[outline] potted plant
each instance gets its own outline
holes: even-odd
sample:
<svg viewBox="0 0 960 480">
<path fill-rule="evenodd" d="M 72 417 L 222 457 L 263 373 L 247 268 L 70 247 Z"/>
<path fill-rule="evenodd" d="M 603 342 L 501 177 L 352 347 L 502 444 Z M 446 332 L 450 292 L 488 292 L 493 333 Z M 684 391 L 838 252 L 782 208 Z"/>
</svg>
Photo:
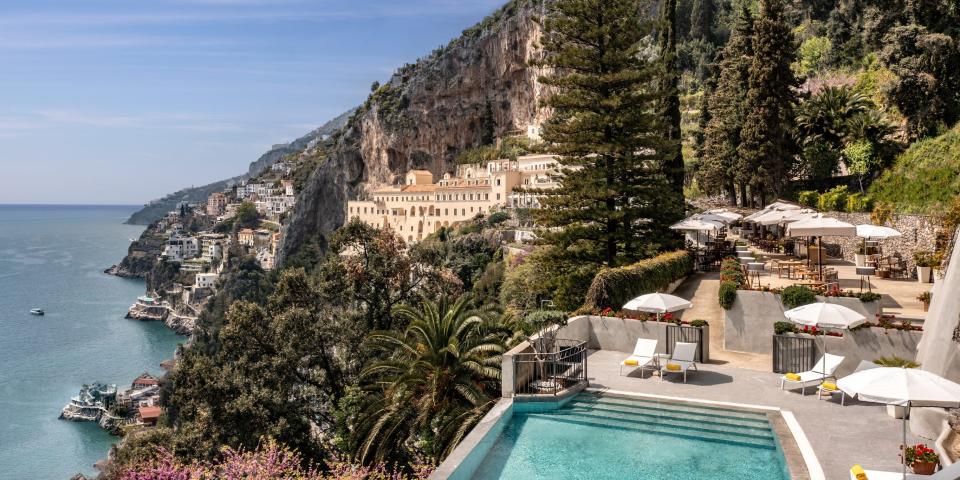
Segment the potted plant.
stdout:
<svg viewBox="0 0 960 480">
<path fill-rule="evenodd" d="M 923 311 L 928 313 L 930 303 L 932 298 L 932 293 L 929 291 L 924 291 L 915 298 L 923 303 Z"/>
<path fill-rule="evenodd" d="M 916 266 L 918 281 L 921 283 L 930 283 L 932 269 L 936 264 L 934 255 L 928 251 L 918 251 L 914 253 L 914 259 Z"/>
<path fill-rule="evenodd" d="M 914 446 L 904 446 L 904 453 L 903 458 L 906 464 L 911 466 L 915 474 L 920 475 L 931 475 L 935 472 L 936 468 L 939 464 L 939 457 L 935 451 L 923 444 L 918 444 Z"/>
</svg>

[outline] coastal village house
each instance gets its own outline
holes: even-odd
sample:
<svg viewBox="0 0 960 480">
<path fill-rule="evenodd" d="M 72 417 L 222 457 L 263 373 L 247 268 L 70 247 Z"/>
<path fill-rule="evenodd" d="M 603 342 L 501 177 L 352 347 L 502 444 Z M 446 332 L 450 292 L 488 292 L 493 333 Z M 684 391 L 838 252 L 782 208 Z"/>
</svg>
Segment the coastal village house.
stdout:
<svg viewBox="0 0 960 480">
<path fill-rule="evenodd" d="M 404 176 L 403 184 L 379 188 L 372 191 L 367 199 L 348 202 L 348 216 L 379 228 L 389 228 L 398 233 L 407 242 L 419 241 L 444 227 L 454 226 L 478 215 L 508 208 L 539 208 L 538 195 L 531 190 L 557 188 L 555 178 L 559 165 L 552 155 L 530 155 L 519 157 L 516 161 L 507 159 L 491 161 L 485 164 L 467 164 L 458 166 L 454 175 L 446 174 L 435 184 L 432 172 L 424 170 L 412 170 Z"/>
<path fill-rule="evenodd" d="M 228 203 L 226 195 L 221 192 L 215 192 L 209 196 L 206 208 L 207 215 L 216 217 L 223 214 Z"/>
</svg>

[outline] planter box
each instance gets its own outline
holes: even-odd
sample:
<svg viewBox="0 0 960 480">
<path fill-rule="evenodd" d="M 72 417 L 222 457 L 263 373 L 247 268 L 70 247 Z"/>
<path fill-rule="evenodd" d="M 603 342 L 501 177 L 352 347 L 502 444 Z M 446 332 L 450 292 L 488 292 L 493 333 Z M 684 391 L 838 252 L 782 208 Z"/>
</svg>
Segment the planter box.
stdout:
<svg viewBox="0 0 960 480">
<path fill-rule="evenodd" d="M 857 267 L 865 267 L 866 265 L 867 255 L 863 254 L 855 254 L 855 263 Z"/>
<path fill-rule="evenodd" d="M 932 267 L 924 267 L 918 266 L 916 267 L 918 278 L 919 283 L 930 283 L 931 279 Z"/>
</svg>

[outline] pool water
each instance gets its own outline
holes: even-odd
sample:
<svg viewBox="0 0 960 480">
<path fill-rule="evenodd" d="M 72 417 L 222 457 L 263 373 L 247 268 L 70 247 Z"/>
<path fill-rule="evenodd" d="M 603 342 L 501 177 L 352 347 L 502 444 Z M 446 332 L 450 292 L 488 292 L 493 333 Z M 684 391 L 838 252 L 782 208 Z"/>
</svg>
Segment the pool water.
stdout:
<svg viewBox="0 0 960 480">
<path fill-rule="evenodd" d="M 765 413 L 752 412 L 682 403 L 619 397 L 593 393 L 582 393 L 558 409 L 544 412 L 522 412 L 523 404 L 515 404 L 514 414 L 474 474 L 475 479 L 561 479 L 726 480 L 785 480 L 790 479 L 781 449 Z"/>
</svg>

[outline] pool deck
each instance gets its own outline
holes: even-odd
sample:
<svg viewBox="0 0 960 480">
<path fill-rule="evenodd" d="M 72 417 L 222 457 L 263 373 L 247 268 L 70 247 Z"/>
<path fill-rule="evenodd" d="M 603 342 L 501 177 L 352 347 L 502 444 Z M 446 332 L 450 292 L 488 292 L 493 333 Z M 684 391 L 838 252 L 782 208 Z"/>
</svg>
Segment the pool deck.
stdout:
<svg viewBox="0 0 960 480">
<path fill-rule="evenodd" d="M 871 470 L 901 471 L 898 457 L 901 434 L 901 421 L 886 415 L 886 406 L 847 399 L 846 406 L 840 406 L 840 398 L 817 400 L 815 387 L 808 387 L 806 397 L 798 390 L 779 390 L 780 375 L 772 373 L 713 364 L 698 364 L 699 371 L 688 371 L 687 384 L 682 383 L 682 375 L 669 375 L 662 381 L 648 372 L 641 380 L 639 370 L 619 375 L 619 362 L 629 354 L 615 351 L 590 351 L 588 358 L 588 377 L 590 388 L 607 389 L 634 393 L 779 408 L 792 413 L 803 430 L 828 480 L 844 480 L 849 478 L 849 468 L 856 462 Z M 908 442 L 933 442 L 915 437 L 908 432 Z"/>
</svg>

